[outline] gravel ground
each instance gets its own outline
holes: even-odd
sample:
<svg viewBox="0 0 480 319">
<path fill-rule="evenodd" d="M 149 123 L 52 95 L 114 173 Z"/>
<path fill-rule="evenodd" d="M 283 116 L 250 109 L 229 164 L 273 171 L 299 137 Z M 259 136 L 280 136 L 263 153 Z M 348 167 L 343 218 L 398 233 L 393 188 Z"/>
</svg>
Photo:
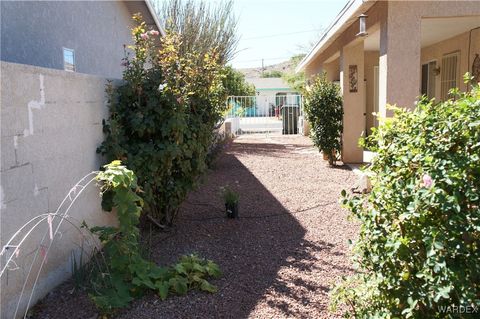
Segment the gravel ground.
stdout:
<svg viewBox="0 0 480 319">
<path fill-rule="evenodd" d="M 116 318 L 340 318 L 339 314 L 328 312 L 328 293 L 333 283 L 353 271 L 349 260 L 347 240 L 355 238 L 358 227 L 346 219 L 348 213 L 339 207 L 338 200 L 340 191 L 353 185 L 355 180 L 354 173 L 344 167 L 330 168 L 313 147 L 309 139 L 301 136 L 277 136 L 253 135 L 238 137 L 219 158 L 197 191 L 192 193 L 182 207 L 175 229 L 169 233 L 153 233 L 151 240 L 152 258 L 159 264 L 173 263 L 180 254 L 195 252 L 218 263 L 223 273 L 222 278 L 212 281 L 220 288 L 217 293 L 190 292 L 187 296 L 170 298 L 162 302 L 153 294 L 136 301 L 128 308 L 117 314 Z M 67 282 L 52 293 L 36 307 L 34 318 L 97 318 L 95 308 L 84 293 L 67 293 L 72 284 Z M 219 188 L 228 184 L 240 193 L 240 218 L 233 220 L 224 218 L 224 208 L 219 193 Z"/>
</svg>

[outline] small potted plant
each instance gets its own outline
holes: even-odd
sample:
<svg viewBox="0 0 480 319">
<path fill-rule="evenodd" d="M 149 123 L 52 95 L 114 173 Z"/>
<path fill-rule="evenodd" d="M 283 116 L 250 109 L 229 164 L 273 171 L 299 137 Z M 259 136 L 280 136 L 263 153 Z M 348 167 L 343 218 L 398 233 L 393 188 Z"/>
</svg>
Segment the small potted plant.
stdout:
<svg viewBox="0 0 480 319">
<path fill-rule="evenodd" d="M 231 188 L 227 187 L 223 187 L 222 190 L 222 194 L 225 204 L 227 218 L 238 218 L 238 210 L 239 194 L 232 190 Z"/>
</svg>

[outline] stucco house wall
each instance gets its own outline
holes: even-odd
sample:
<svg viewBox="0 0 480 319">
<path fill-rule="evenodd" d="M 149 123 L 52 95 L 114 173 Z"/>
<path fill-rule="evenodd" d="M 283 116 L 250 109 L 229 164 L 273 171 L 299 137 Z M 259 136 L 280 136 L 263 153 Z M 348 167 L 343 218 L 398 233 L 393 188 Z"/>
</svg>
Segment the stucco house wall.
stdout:
<svg viewBox="0 0 480 319">
<path fill-rule="evenodd" d="M 367 134 L 371 134 L 371 128 L 375 126 L 376 120 L 372 114 L 375 110 L 374 109 L 374 103 L 375 87 L 374 78 L 375 66 L 379 67 L 378 66 L 379 60 L 379 51 L 365 51 L 364 62 L 365 60 L 365 69 L 366 91 L 366 122 Z"/>
<path fill-rule="evenodd" d="M 468 71 L 471 72 L 471 66 L 474 60 L 476 52 L 480 54 L 480 29 L 475 29 L 470 31 L 432 45 L 424 48 L 421 51 L 421 64 L 427 63 L 431 61 L 436 61 L 437 67 L 441 67 L 442 57 L 447 54 L 455 52 L 459 52 L 460 56 L 459 67 L 457 74 L 457 82 L 459 89 L 465 91 L 467 87 L 463 80 L 464 73 Z M 441 99 L 441 88 L 440 75 L 435 76 L 435 98 L 437 101 Z M 480 17 L 479 19 L 479 25 L 480 23 Z"/>
<path fill-rule="evenodd" d="M 357 147 L 358 138 L 366 133 L 376 120 L 371 115 L 373 108 L 373 68 L 378 64 L 378 114 L 383 117 L 392 116 L 392 111 L 386 108 L 386 104 L 396 104 L 403 107 L 412 108 L 421 90 L 421 63 L 430 59 L 437 59 L 441 64 L 441 56 L 459 49 L 461 55 L 458 67 L 457 82 L 463 90 L 462 74 L 470 70 L 470 65 L 480 45 L 479 29 L 474 29 L 480 25 L 480 6 L 478 1 L 373 1 L 350 0 L 310 53 L 300 62 L 298 70 L 303 70 L 309 76 L 325 71 L 329 80 L 335 80 L 333 73 L 343 74 L 340 79 L 342 83 L 348 79 L 344 76 L 348 71 L 349 65 L 357 65 L 359 82 L 366 79 L 366 100 L 361 89 L 356 92 L 348 92 L 347 85 L 343 85 L 344 105 L 345 112 L 352 113 L 344 116 L 343 144 L 344 148 L 344 162 L 354 163 L 362 160 L 362 149 Z M 440 33 L 439 41 L 422 48 L 422 25 L 425 20 L 442 18 L 459 19 L 463 17 L 469 18 L 462 34 L 457 34 L 446 40 Z M 358 36 L 359 29 L 358 18 L 359 14 L 366 14 L 367 37 Z M 351 51 L 352 46 L 363 52 L 363 57 L 355 56 Z M 440 97 L 440 78 L 438 75 L 436 97 Z M 366 113 L 365 119 L 360 117 L 360 113 Z M 441 27 L 434 32 L 443 32 Z M 479 23 L 474 23 L 477 16 Z"/>
<path fill-rule="evenodd" d="M 423 18 L 437 18 L 471 16 L 480 15 L 480 6 L 478 1 L 416 1 L 412 2 L 408 1 L 388 1 L 388 8 L 387 25 L 385 28 L 385 37 L 388 33 L 388 38 L 385 42 L 388 46 L 388 50 L 380 53 L 386 58 L 381 57 L 380 66 L 381 78 L 386 80 L 386 85 L 381 85 L 380 90 L 381 95 L 380 100 L 380 106 L 383 110 L 386 103 L 396 103 L 403 106 L 410 107 L 414 107 L 414 102 L 419 93 L 420 81 L 420 74 L 419 70 L 420 66 L 421 52 L 420 44 L 421 40 L 421 22 Z M 395 83 L 402 83 L 401 87 Z M 386 91 L 382 95 L 382 89 Z M 386 74 L 381 74 L 383 70 Z"/>
<path fill-rule="evenodd" d="M 133 11 L 125 1 L 0 1 L 1 21 L 1 60 L 9 62 L 18 63 L 63 70 L 63 47 L 75 50 L 76 72 L 97 75 L 112 78 L 121 78 L 123 69 L 121 65 L 121 60 L 124 56 L 123 45 L 131 43 L 131 34 L 132 18 Z"/>
</svg>

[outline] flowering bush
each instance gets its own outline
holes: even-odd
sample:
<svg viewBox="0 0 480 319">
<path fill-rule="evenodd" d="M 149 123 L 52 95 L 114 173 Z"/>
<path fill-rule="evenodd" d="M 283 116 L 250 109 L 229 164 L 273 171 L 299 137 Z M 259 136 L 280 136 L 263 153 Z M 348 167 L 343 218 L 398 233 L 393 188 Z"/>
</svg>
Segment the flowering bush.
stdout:
<svg viewBox="0 0 480 319">
<path fill-rule="evenodd" d="M 305 93 L 305 109 L 308 120 L 311 126 L 311 137 L 314 143 L 319 149 L 327 155 L 330 165 L 334 165 L 336 158 L 336 152 L 341 152 L 341 135 L 343 131 L 343 103 L 339 88 L 336 84 L 327 80 L 325 73 L 314 78 L 312 83 L 307 89 Z"/>
<path fill-rule="evenodd" d="M 360 272 L 346 281 L 335 290 L 333 307 L 342 302 L 350 306 L 349 315 L 358 318 L 453 318 L 455 309 L 479 313 L 480 296 L 480 90 L 476 85 L 469 93 L 455 94 L 455 99 L 436 104 L 425 99 L 420 101 L 413 112 L 394 107 L 395 116 L 383 122 L 369 139 L 378 155 L 366 171 L 371 178 L 373 187 L 370 194 L 359 196 L 346 196 L 343 203 L 361 222 L 360 236 L 354 247 Z"/>
<path fill-rule="evenodd" d="M 123 63 L 126 67 L 123 75 L 124 83 L 118 87 L 108 87 L 110 118 L 104 124 L 105 139 L 98 151 L 106 156 L 107 161 L 119 159 L 137 174 L 139 184 L 144 191 L 145 211 L 165 223 L 172 223 L 181 202 L 206 168 L 206 157 L 213 138 L 213 129 L 220 117 L 224 102 L 224 91 L 221 81 L 221 68 L 215 48 L 202 56 L 193 52 L 180 55 L 178 50 L 181 36 L 170 33 L 158 40 L 158 31 L 147 29 L 140 15 L 135 15 L 137 26 L 132 31 L 134 45 L 128 48 L 134 51 L 133 57 L 126 56 Z M 156 49 L 155 41 L 161 41 L 161 50 Z"/>
</svg>

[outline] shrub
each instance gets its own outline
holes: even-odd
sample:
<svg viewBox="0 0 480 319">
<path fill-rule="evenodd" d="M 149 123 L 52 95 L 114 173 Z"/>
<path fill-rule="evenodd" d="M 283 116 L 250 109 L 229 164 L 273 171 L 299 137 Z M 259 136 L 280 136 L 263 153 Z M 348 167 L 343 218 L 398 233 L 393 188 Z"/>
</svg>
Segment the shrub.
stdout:
<svg viewBox="0 0 480 319">
<path fill-rule="evenodd" d="M 281 78 L 283 76 L 283 72 L 282 72 L 278 70 L 272 70 L 270 71 L 263 71 L 260 76 L 262 78 Z"/>
<path fill-rule="evenodd" d="M 238 203 L 240 198 L 240 195 L 231 188 L 228 186 L 220 188 L 221 194 L 225 204 L 233 205 Z"/>
<path fill-rule="evenodd" d="M 305 90 L 306 80 L 305 73 L 304 71 L 296 72 L 293 70 L 287 72 L 282 75 L 283 80 L 288 83 L 289 87 L 300 93 L 304 94 Z M 298 54 L 291 57 L 290 61 L 292 68 L 296 68 L 305 56 L 305 54 Z"/>
<path fill-rule="evenodd" d="M 332 165 L 336 162 L 336 152 L 341 152 L 341 135 L 343 131 L 343 109 L 342 98 L 338 86 L 334 83 L 327 80 L 325 74 L 314 77 L 311 84 L 307 89 L 305 95 L 305 111 L 309 122 L 311 126 L 311 137 L 315 145 L 322 152 L 328 156 L 329 164 Z"/>
<path fill-rule="evenodd" d="M 413 112 L 394 107 L 394 117 L 383 122 L 370 138 L 378 154 L 366 171 L 371 177 L 373 187 L 370 194 L 359 196 L 346 196 L 343 203 L 361 222 L 360 236 L 354 247 L 360 273 L 350 278 L 336 289 L 334 307 L 341 301 L 350 305 L 349 315 L 359 318 L 451 318 L 460 316 L 452 313 L 455 307 L 480 306 L 480 92 L 477 85 L 469 93 L 456 94 L 455 99 L 436 104 L 423 98 Z"/>
<path fill-rule="evenodd" d="M 213 48 L 203 55 L 193 52 L 180 55 L 179 44 L 182 40 L 180 36 L 170 33 L 161 38 L 161 51 L 155 48 L 154 38 L 159 34 L 148 30 L 140 15 L 135 15 L 136 26 L 132 31 L 134 45 L 130 47 L 134 52 L 133 58 L 126 56 L 124 60 L 125 68 L 122 86 L 108 88 L 110 117 L 104 124 L 105 140 L 97 151 L 106 156 L 107 161 L 121 160 L 137 174 L 139 184 L 144 192 L 145 211 L 163 222 L 171 224 L 186 193 L 194 187 L 199 177 L 206 169 L 206 158 L 212 142 L 214 128 L 224 107 L 224 90 L 221 83 L 221 67 L 218 63 L 218 55 Z"/>
<path fill-rule="evenodd" d="M 140 252 L 138 223 L 143 203 L 135 174 L 124 166 L 118 161 L 114 161 L 104 167 L 104 171 L 97 174 L 97 180 L 101 183 L 102 199 L 102 206 L 105 210 L 110 211 L 115 208 L 119 223 L 118 227 L 91 227 L 90 231 L 98 236 L 103 245 L 102 258 L 96 259 L 97 263 L 93 273 L 92 288 L 89 295 L 99 309 L 105 313 L 110 313 L 117 308 L 125 307 L 135 298 L 150 290 L 156 291 L 162 300 L 172 293 L 183 295 L 192 289 L 198 289 L 209 292 L 215 292 L 216 288 L 205 279 L 209 277 L 218 277 L 221 272 L 215 263 L 200 258 L 195 255 L 182 256 L 177 264 L 169 267 L 159 267 L 154 263 L 144 259 Z M 84 227 L 89 227 L 84 223 Z"/>
<path fill-rule="evenodd" d="M 226 94 L 230 96 L 254 96 L 256 92 L 254 85 L 246 82 L 244 74 L 230 66 L 225 66 L 222 72 L 223 76 L 222 82 L 226 92 Z"/>
</svg>

